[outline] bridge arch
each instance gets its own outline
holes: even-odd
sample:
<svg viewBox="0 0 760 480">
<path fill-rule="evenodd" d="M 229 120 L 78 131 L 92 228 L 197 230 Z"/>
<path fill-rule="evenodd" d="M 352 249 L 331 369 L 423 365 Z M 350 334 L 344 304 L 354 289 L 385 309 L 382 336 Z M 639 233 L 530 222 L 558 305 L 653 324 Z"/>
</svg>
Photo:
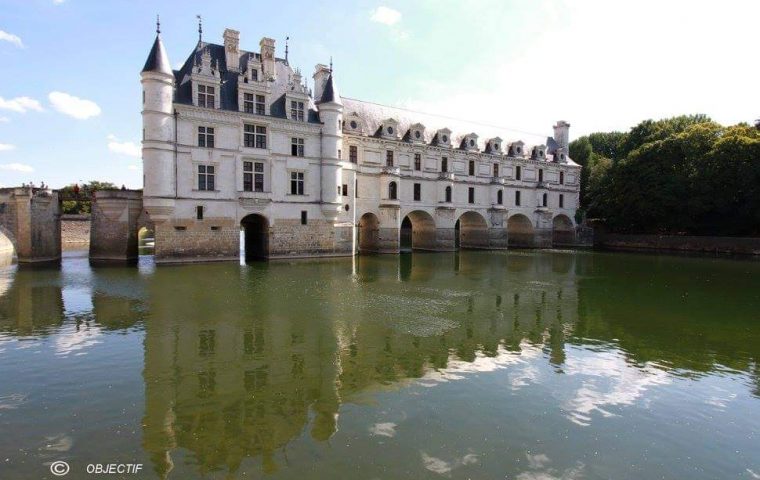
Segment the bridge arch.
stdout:
<svg viewBox="0 0 760 480">
<path fill-rule="evenodd" d="M 259 260 L 268 258 L 269 254 L 269 220 L 264 216 L 260 214 L 249 214 L 241 219 L 241 228 L 243 236 L 241 253 L 245 261 Z"/>
<path fill-rule="evenodd" d="M 0 267 L 11 265 L 17 257 L 17 248 L 15 238 L 1 223 L 0 225 Z"/>
<path fill-rule="evenodd" d="M 418 250 L 436 250 L 436 226 L 434 218 L 430 213 L 422 210 L 414 210 L 405 215 L 401 223 L 401 227 L 399 231 L 400 239 L 400 247 L 401 251 Z"/>
<path fill-rule="evenodd" d="M 359 253 L 372 253 L 380 251 L 380 221 L 377 215 L 368 211 L 362 215 L 358 223 L 358 245 Z"/>
<path fill-rule="evenodd" d="M 530 219 L 526 216 L 522 214 L 516 214 L 509 217 L 507 224 L 508 238 L 508 243 L 509 247 L 534 247 L 534 241 L 535 229 Z"/>
<path fill-rule="evenodd" d="M 489 245 L 489 233 L 487 219 L 481 214 L 474 211 L 466 211 L 460 215 L 455 224 L 455 245 L 460 248 L 487 248 Z"/>
<path fill-rule="evenodd" d="M 562 245 L 571 245 L 575 243 L 575 231 L 572 220 L 566 215 L 562 214 L 558 214 L 553 218 L 552 225 L 552 242 L 553 246 Z"/>
</svg>

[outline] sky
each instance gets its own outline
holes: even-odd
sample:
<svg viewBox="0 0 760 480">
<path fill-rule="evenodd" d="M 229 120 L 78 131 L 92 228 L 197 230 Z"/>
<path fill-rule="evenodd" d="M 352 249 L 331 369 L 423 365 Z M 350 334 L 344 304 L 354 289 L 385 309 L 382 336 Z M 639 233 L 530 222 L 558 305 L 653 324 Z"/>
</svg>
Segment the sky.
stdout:
<svg viewBox="0 0 760 480">
<path fill-rule="evenodd" d="M 301 69 L 309 80 L 317 63 L 328 63 L 332 55 L 339 90 L 343 96 L 468 120 L 534 135 L 551 136 L 553 123 L 561 119 L 571 122 L 571 139 L 595 131 L 626 130 L 645 119 L 702 113 L 725 125 L 753 121 L 760 116 L 757 20 L 760 16 L 759 0 L 641 0 L 492 0 L 346 1 L 314 2 L 267 1 L 0 0 L 0 187 L 32 181 L 57 188 L 71 183 L 99 180 L 141 189 L 141 90 L 139 74 L 155 36 L 155 16 L 160 13 L 162 38 L 175 69 L 185 60 L 197 43 L 197 13 L 203 16 L 204 41 L 220 43 L 226 26 L 241 31 L 241 49 L 257 51 L 261 36 L 275 38 L 278 57 L 284 55 L 284 37 L 290 36 L 290 64 Z"/>
</svg>

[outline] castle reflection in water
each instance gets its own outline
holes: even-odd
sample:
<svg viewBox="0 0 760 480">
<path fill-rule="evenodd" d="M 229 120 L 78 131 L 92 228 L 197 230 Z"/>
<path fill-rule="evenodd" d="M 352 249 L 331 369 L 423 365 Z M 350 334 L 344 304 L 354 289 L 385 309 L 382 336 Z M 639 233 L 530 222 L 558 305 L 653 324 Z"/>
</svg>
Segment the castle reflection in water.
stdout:
<svg viewBox="0 0 760 480">
<path fill-rule="evenodd" d="M 693 317 L 671 330 L 661 319 L 679 317 L 679 308 L 649 269 L 638 269 L 616 257 L 587 253 L 549 252 L 539 254 L 459 252 L 231 266 L 227 264 L 155 268 L 145 257 L 138 269 L 114 268 L 91 270 L 81 258 L 67 259 L 60 270 L 17 270 L 0 277 L 0 334 L 19 337 L 44 335 L 66 324 L 75 324 L 69 348 L 76 348 L 78 333 L 91 331 L 144 331 L 144 371 L 145 400 L 142 443 L 160 477 L 174 469 L 174 453 L 179 447 L 192 453 L 199 472 L 236 471 L 247 457 L 259 457 L 265 473 L 278 470 L 277 452 L 295 439 L 306 435 L 316 442 L 328 441 L 339 428 L 341 405 L 360 401 L 367 393 L 402 388 L 413 380 L 443 374 L 454 364 L 477 364 L 519 355 L 524 349 L 541 355 L 561 374 L 568 344 L 614 343 L 634 365 L 647 363 L 686 376 L 708 372 L 719 365 L 753 373 L 754 395 L 760 395 L 760 342 L 741 333 L 747 330 L 741 321 L 723 324 L 719 332 L 706 327 L 717 309 L 706 296 L 690 309 Z M 742 305 L 721 305 L 722 315 L 746 318 Z M 670 269 L 670 264 L 659 262 L 653 268 Z M 697 296 L 707 285 L 690 288 Z M 720 289 L 733 288 L 729 279 Z"/>
</svg>

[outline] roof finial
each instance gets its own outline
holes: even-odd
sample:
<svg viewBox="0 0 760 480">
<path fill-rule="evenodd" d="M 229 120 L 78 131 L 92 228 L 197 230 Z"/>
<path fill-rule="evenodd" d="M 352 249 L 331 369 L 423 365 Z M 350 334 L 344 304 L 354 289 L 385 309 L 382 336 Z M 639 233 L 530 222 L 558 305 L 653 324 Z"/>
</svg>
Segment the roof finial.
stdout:
<svg viewBox="0 0 760 480">
<path fill-rule="evenodd" d="M 286 36 L 285 49 L 285 63 L 288 64 L 288 46 L 289 36 Z"/>
<path fill-rule="evenodd" d="M 333 60 L 331 55 L 330 57 L 330 63 L 329 70 L 331 74 L 333 70 Z"/>
<path fill-rule="evenodd" d="M 196 16 L 198 20 L 198 27 L 199 39 L 199 43 L 202 43 L 202 18 L 200 14 L 196 15 Z"/>
<path fill-rule="evenodd" d="M 156 26 L 156 33 L 159 34 L 160 34 L 160 18 L 158 14 L 157 13 Z"/>
</svg>

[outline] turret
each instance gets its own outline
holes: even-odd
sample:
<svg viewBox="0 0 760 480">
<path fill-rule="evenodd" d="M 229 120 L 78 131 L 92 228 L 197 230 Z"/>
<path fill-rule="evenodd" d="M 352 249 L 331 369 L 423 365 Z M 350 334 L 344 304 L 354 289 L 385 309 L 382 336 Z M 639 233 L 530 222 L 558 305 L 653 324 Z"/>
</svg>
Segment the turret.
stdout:
<svg viewBox="0 0 760 480">
<path fill-rule="evenodd" d="M 342 121 L 343 105 L 332 73 L 331 71 L 325 82 L 319 97 L 315 97 L 319 112 L 320 119 L 323 125 L 322 130 L 322 191 L 323 211 L 326 217 L 336 219 L 338 215 L 342 199 L 338 189 L 342 182 L 342 171 L 339 154 L 342 150 Z"/>
<path fill-rule="evenodd" d="M 143 131 L 142 153 L 144 177 L 144 197 L 172 198 L 176 194 L 174 182 L 175 178 L 174 165 L 174 129 L 173 114 L 174 76 L 160 36 L 160 24 L 157 23 L 157 35 L 141 73 L 141 82 L 143 90 L 143 107 L 142 111 Z M 146 203 L 146 209 L 150 206 L 150 199 Z"/>
</svg>

